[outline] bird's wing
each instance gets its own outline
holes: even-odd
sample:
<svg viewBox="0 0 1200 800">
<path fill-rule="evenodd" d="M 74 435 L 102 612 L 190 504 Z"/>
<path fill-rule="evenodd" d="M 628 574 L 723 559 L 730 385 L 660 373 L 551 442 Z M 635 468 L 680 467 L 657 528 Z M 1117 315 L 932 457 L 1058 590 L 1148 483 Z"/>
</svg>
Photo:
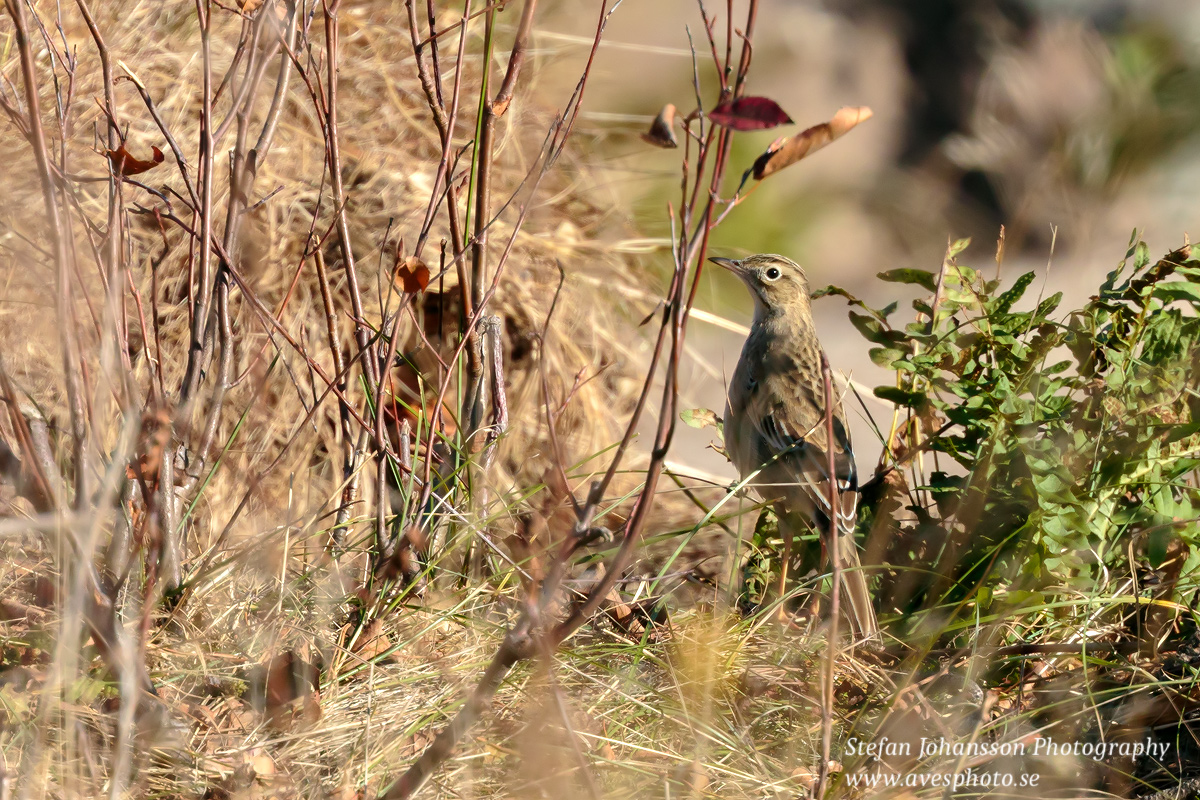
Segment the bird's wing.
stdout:
<svg viewBox="0 0 1200 800">
<path fill-rule="evenodd" d="M 813 506 L 829 518 L 830 514 L 829 481 L 829 458 L 826 446 L 827 430 L 823 403 L 817 405 L 811 391 L 798 391 L 797 395 L 791 399 L 762 397 L 761 413 L 751 415 L 763 444 L 762 459 L 764 463 L 773 458 L 782 469 L 770 469 L 777 475 L 782 472 L 790 484 L 794 483 L 812 499 Z M 855 527 L 857 499 L 857 479 L 850 440 L 839 405 L 835 405 L 833 418 L 834 448 L 834 466 L 837 491 L 837 515 L 839 528 L 852 531 Z"/>
</svg>

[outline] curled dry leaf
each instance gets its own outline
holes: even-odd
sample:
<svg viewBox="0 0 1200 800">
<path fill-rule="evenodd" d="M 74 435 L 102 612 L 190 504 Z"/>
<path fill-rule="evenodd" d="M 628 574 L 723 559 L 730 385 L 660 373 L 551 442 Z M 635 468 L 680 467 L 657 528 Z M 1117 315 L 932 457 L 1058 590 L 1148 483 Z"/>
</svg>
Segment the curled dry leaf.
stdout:
<svg viewBox="0 0 1200 800">
<path fill-rule="evenodd" d="M 420 259 L 410 256 L 397 265 L 395 272 L 395 280 L 400 286 L 403 292 L 407 294 L 414 294 L 425 290 L 430 280 L 430 271 Z"/>
<path fill-rule="evenodd" d="M 737 131 L 763 130 L 794 122 L 787 113 L 774 101 L 768 98 L 752 96 L 739 98 L 723 102 L 706 115 L 715 124 Z"/>
<path fill-rule="evenodd" d="M 713 410 L 705 408 L 698 408 L 694 409 L 686 409 L 680 412 L 680 417 L 683 422 L 690 427 L 702 429 L 706 427 L 721 428 L 722 419 Z"/>
<path fill-rule="evenodd" d="M 140 160 L 130 155 L 123 143 L 115 150 L 106 151 L 106 156 L 111 164 L 115 173 L 123 177 L 127 177 L 145 172 L 164 162 L 164 154 L 158 146 L 152 147 L 152 158 L 148 160 Z"/>
<path fill-rule="evenodd" d="M 241 11 L 247 14 L 251 14 L 263 5 L 264 0 L 238 0 L 238 5 Z"/>
<path fill-rule="evenodd" d="M 678 148 L 678 143 L 673 128 L 676 111 L 676 107 L 672 104 L 666 104 L 653 122 L 649 130 L 642 134 L 642 139 L 649 143 L 662 148 Z"/>
<path fill-rule="evenodd" d="M 819 124 L 809 128 L 795 136 L 778 140 L 762 155 L 756 160 L 752 168 L 753 178 L 760 180 L 802 159 L 841 136 L 854 127 L 870 118 L 873 113 L 869 107 L 845 107 L 839 110 L 829 122 Z"/>
</svg>

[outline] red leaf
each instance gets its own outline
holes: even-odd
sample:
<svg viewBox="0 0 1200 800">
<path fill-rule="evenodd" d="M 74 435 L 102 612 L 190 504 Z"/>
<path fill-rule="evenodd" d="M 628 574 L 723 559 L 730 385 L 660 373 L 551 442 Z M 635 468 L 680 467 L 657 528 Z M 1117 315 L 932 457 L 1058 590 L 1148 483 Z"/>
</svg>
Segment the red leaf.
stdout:
<svg viewBox="0 0 1200 800">
<path fill-rule="evenodd" d="M 762 130 L 793 122 L 787 114 L 775 101 L 764 97 L 744 97 L 721 103 L 708 114 L 709 119 L 718 125 L 738 131 Z"/>
<path fill-rule="evenodd" d="M 152 160 L 140 160 L 130 155 L 123 143 L 115 150 L 106 151 L 106 155 L 112 166 L 115 173 L 123 177 L 135 175 L 145 172 L 164 162 L 164 155 L 158 147 L 152 147 Z"/>
<path fill-rule="evenodd" d="M 414 294 L 422 291 L 427 287 L 430 280 L 430 272 L 423 262 L 414 257 L 408 257 L 395 269 L 395 280 L 399 282 L 404 293 L 409 294 Z"/>
</svg>

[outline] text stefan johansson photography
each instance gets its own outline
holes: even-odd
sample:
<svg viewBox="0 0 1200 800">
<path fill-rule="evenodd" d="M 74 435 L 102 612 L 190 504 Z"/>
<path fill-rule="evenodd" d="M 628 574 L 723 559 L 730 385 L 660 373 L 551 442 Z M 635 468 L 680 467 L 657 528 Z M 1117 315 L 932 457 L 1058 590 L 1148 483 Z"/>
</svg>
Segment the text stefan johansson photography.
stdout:
<svg viewBox="0 0 1200 800">
<path fill-rule="evenodd" d="M 1101 742 L 1057 741 L 1039 736 L 1031 742 L 950 742 L 943 737 L 935 738 L 921 737 L 918 757 L 925 758 L 940 756 L 1078 756 L 1089 757 L 1098 761 L 1116 756 L 1149 757 L 1162 760 L 1165 756 L 1171 744 L 1155 742 L 1148 738 L 1143 741 L 1129 742 Z M 891 740 L 885 737 L 875 742 L 868 742 L 852 737 L 846 742 L 845 756 L 912 756 L 912 742 Z"/>
</svg>

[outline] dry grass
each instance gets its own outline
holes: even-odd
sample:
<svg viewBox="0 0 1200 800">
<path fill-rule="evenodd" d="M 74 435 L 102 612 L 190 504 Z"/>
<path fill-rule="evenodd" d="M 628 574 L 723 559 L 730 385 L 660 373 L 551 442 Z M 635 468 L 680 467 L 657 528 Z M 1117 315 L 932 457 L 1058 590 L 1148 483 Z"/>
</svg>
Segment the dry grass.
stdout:
<svg viewBox="0 0 1200 800">
<path fill-rule="evenodd" d="M 216 427 L 217 468 L 206 472 L 185 524 L 187 602 L 176 611 L 143 609 L 139 568 L 120 594 L 129 633 L 145 618 L 144 653 L 164 710 L 138 719 L 134 785 L 138 796 L 311 795 L 380 784 L 411 758 L 476 680 L 516 602 L 519 586 L 510 578 L 471 587 L 456 580 L 455 552 L 429 569 L 438 578 L 420 602 L 411 598 L 386 618 L 371 644 L 353 643 L 353 596 L 362 589 L 373 527 L 373 480 L 365 480 L 344 556 L 332 562 L 326 548 L 341 486 L 336 404 L 327 401 L 307 422 L 301 422 L 324 387 L 301 354 L 271 338 L 250 304 L 236 290 L 231 297 L 235 376 Z M 587 166 L 569 151 L 545 180 L 514 245 L 509 271 L 490 307 L 503 321 L 510 428 L 489 478 L 491 505 L 460 526 L 467 537 L 482 523 L 491 542 L 503 542 L 523 509 L 535 507 L 550 463 L 539 364 L 545 369 L 566 464 L 581 463 L 613 444 L 638 389 L 646 345 L 634 326 L 651 308 L 633 261 L 612 243 L 628 236 L 621 213 L 591 195 Z M 0 749 L 21 792 L 67 797 L 108 792 L 119 705 L 116 688 L 79 614 L 80 589 L 57 565 L 65 555 L 51 537 L 4 534 L 0 592 L 39 615 L 2 624 L 6 663 L 25 663 L 34 694 L 5 689 Z M 349 4 L 341 13 L 340 118 L 348 215 L 369 322 L 398 301 L 388 277 L 399 242 L 411 248 L 427 205 L 441 148 L 420 89 L 410 48 L 393 46 L 408 30 L 394 3 Z M 145 214 L 126 214 L 125 261 L 141 307 L 124 291 L 132 408 L 123 406 L 98 257 L 108 205 L 106 180 L 72 182 L 69 227 L 76 258 L 74 306 L 91 423 L 92 459 L 87 467 L 101 477 L 107 453 L 121 452 L 128 423 L 147 414 L 143 440 L 153 437 L 157 386 L 172 394 L 183 378 L 189 337 L 189 267 L 196 249 L 177 227 Z M 327 374 L 334 374 L 313 260 L 304 256 L 311 230 L 322 236 L 333 224 L 322 130 L 302 83 L 293 80 L 274 148 L 261 167 L 236 258 L 251 290 Z M 0 156 L 10 167 L 0 211 L 0 327 L 4 364 L 29 414 L 45 416 L 59 466 L 72 470 L 57 314 L 41 189 L 26 140 L 12 119 L 0 120 Z M 95 8 L 116 73 L 115 110 L 130 153 L 140 158 L 166 143 L 128 77 L 141 81 L 196 172 L 203 75 L 197 18 L 191 8 L 143 2 Z M 77 10 L 62 9 L 59 33 L 74 55 L 66 137 L 60 137 L 48 115 L 67 71 L 35 40 L 50 149 L 72 175 L 102 178 L 106 170 L 100 62 Z M 505 688 L 495 724 L 499 740 L 485 731 L 443 781 L 458 792 L 498 793 L 518 777 L 504 758 L 529 714 L 527 681 L 545 680 L 528 674 Z M 526 91 L 499 124 L 495 196 L 506 197 L 526 175 L 556 110 Z M 619 665 L 584 648 L 571 656 L 583 667 L 605 665 L 599 677 L 573 665 L 560 680 L 596 702 L 573 701 L 573 715 L 647 704 L 669 676 L 664 671 L 626 686 Z M 254 671 L 282 655 L 321 665 L 319 704 L 283 722 L 277 700 L 253 700 L 265 678 Z M 415 307 L 417 320 L 440 312 L 450 323 L 426 328 L 443 359 L 453 352 L 458 280 L 450 269 Z M 218 79 L 233 59 L 243 23 L 234 13 L 213 15 L 212 59 Z M 188 194 L 170 151 L 164 164 L 137 178 L 166 196 Z M 681 495 L 661 501 L 659 530 L 687 528 L 697 512 Z M 464 98 L 476 93 L 482 29 L 474 24 L 469 36 Z M 410 318 L 397 351 L 426 367 L 433 361 Z M 228 136 L 217 148 L 214 208 L 228 203 Z M 175 426 L 194 448 L 210 406 L 201 401 Z M 344 306 L 347 289 L 339 251 L 331 239 L 325 249 L 335 295 Z M 639 477 L 623 472 L 613 484 L 613 528 Z M 125 209 L 165 207 L 144 189 L 123 185 Z M 19 85 L 18 54 L 7 31 L 0 72 Z M 559 263 L 566 277 L 545 346 L 539 338 L 559 282 Z M 511 235 L 515 205 L 492 228 L 493 244 Z M 17 521 L 33 510 L 8 491 L 5 516 Z M 50 583 L 57 599 L 38 608 L 34 580 Z M 103 551 L 112 522 L 100 522 L 87 543 Z M 593 459 L 569 474 L 581 486 L 604 460 Z M 584 725 L 591 748 L 605 746 L 602 726 Z M 456 139 L 469 141 L 474 113 L 462 115 Z M 425 260 L 448 233 L 438 217 Z M 634 289 L 616 302 L 595 302 L 612 287 Z M 228 90 L 213 106 L 219 122 L 232 107 Z M 56 20 L 52 4 L 33 6 L 45 26 Z M 338 318 L 341 342 L 352 342 L 354 322 Z M 270 98 L 276 77 L 269 69 L 260 94 Z M 187 572 L 212 554 L 204 572 Z M 249 485 L 248 506 L 236 510 Z"/>
<path fill-rule="evenodd" d="M 110 205 L 100 60 L 77 8 L 32 3 L 54 47 L 32 32 L 51 161 L 65 166 L 73 305 L 60 314 L 42 188 L 22 122 L 20 50 L 9 28 L 0 28 L 0 91 L 12 112 L 0 117 L 0 160 L 7 166 L 0 215 L 0 356 L 15 393 L 0 419 L 0 442 L 22 457 L 21 429 L 47 422 L 49 492 L 64 500 L 81 470 L 100 491 L 47 512 L 25 472 L 0 457 L 0 797 L 375 797 L 412 764 L 467 701 L 481 674 L 535 606 L 560 614 L 604 580 L 605 543 L 583 552 L 559 594 L 532 603 L 528 576 L 548 566 L 538 547 L 565 539 L 577 520 L 557 471 L 560 463 L 576 499 L 605 468 L 638 396 L 652 349 L 640 326 L 663 288 L 644 277 L 624 209 L 596 189 L 593 154 L 568 148 L 532 194 L 527 187 L 560 110 L 540 94 L 535 62 L 497 128 L 493 207 L 514 196 L 489 229 L 493 267 L 510 236 L 514 247 L 488 312 L 500 318 L 509 424 L 487 469 L 462 471 L 475 485 L 440 504 L 418 580 L 395 581 L 375 539 L 377 517 L 404 519 L 415 507 L 411 484 L 376 505 L 375 446 L 366 435 L 359 496 L 344 523 L 345 548 L 333 544 L 348 441 L 324 376 L 335 374 L 316 262 L 328 264 L 342 359 L 359 354 L 326 157 L 330 145 L 308 85 L 293 76 L 273 147 L 262 161 L 232 260 L 245 283 L 229 292 L 233 381 L 221 402 L 212 390 L 215 355 L 195 404 L 176 403 L 187 367 L 197 250 L 186 184 L 173 157 L 122 186 L 124 287 L 114 322 L 102 252 Z M 838 742 L 892 732 L 965 738 L 1028 736 L 1056 725 L 1081 737 L 1111 697 L 1120 714 L 1154 717 L 1191 662 L 1117 663 L 1134 607 L 1125 596 L 1079 595 L 1068 609 L 997 586 L 996 618 L 981 627 L 958 618 L 971 601 L 933 599 L 916 614 L 890 620 L 918 644 L 966 646 L 933 665 L 923 652 L 904 665 L 827 647 L 817 621 L 776 624 L 779 599 L 766 592 L 757 613 L 735 614 L 729 549 L 774 549 L 769 525 L 754 531 L 739 507 L 724 488 L 683 482 L 659 490 L 638 558 L 601 609 L 550 658 L 522 658 L 425 791 L 433 797 L 799 797 L 815 784 L 822 753 L 822 705 L 837 714 Z M 368 329 L 399 308 L 395 402 L 421 435 L 436 401 L 430 387 L 459 344 L 462 301 L 455 268 L 438 275 L 440 243 L 452 235 L 439 210 L 423 257 L 436 276 L 419 298 L 404 297 L 388 276 L 417 241 L 443 153 L 412 56 L 404 7 L 371 0 L 340 9 L 339 116 L 345 208 Z M 140 3 L 95 9 L 115 67 L 114 113 L 134 157 L 167 147 L 132 81 L 141 80 L 196 175 L 204 82 L 199 23 L 191 5 Z M 884 487 L 872 540 L 890 547 L 893 586 L 927 585 L 930 534 L 898 509 L 925 492 L 922 457 Z M 1027 667 L 989 661 L 971 649 L 1016 641 L 1065 642 L 1094 621 L 1112 657 L 1104 676 L 1126 688 L 1080 701 L 1095 661 L 1073 654 L 1047 654 Z M 164 585 L 158 550 L 164 541 L 149 485 L 173 464 L 184 487 L 182 586 Z M 469 26 L 455 146 L 467 153 L 453 174 L 466 212 L 485 28 L 480 17 Z M 655 458 L 636 448 L 598 504 L 597 524 L 619 531 Z M 73 447 L 60 333 L 76 331 L 88 434 L 81 462 Z M 231 9 L 214 7 L 211 43 L 216 82 L 234 59 L 245 21 Z M 445 457 L 477 453 L 457 437 L 464 379 L 447 381 Z M 213 205 L 217 234 L 231 199 L 227 163 L 232 131 L 216 147 Z M 320 5 L 307 43 L 297 48 L 311 81 L 321 81 Z M 1066 792 L 1085 761 L 1034 763 Z M 277 73 L 266 68 L 250 128 L 265 120 Z M 347 389 L 357 413 L 373 418 L 358 365 Z M 835 704 L 822 700 L 822 668 L 837 659 Z M 821 590 L 821 577 L 803 576 L 786 603 Z M 744 578 L 770 585 L 771 565 L 747 562 Z M 201 470 L 192 466 L 211 419 L 213 444 Z M 401 451 L 398 423 L 386 416 L 380 436 Z M 442 69 L 452 69 L 456 35 L 441 40 Z M 217 125 L 231 112 L 230 89 L 213 104 Z M 500 15 L 499 40 L 512 40 L 516 14 Z M 1162 633 L 1173 623 L 1161 609 L 1145 616 Z M 141 665 L 158 698 L 137 694 Z M 65 135 L 53 116 L 59 101 L 68 112 Z M 443 10 L 437 26 L 451 26 L 460 11 Z M 128 548 L 115 543 L 124 527 L 136 532 Z M 268 0 L 260 15 L 280 13 L 283 0 Z M 992 671 L 1003 690 L 981 691 Z M 417 441 L 404 454 L 430 458 Z"/>
</svg>

